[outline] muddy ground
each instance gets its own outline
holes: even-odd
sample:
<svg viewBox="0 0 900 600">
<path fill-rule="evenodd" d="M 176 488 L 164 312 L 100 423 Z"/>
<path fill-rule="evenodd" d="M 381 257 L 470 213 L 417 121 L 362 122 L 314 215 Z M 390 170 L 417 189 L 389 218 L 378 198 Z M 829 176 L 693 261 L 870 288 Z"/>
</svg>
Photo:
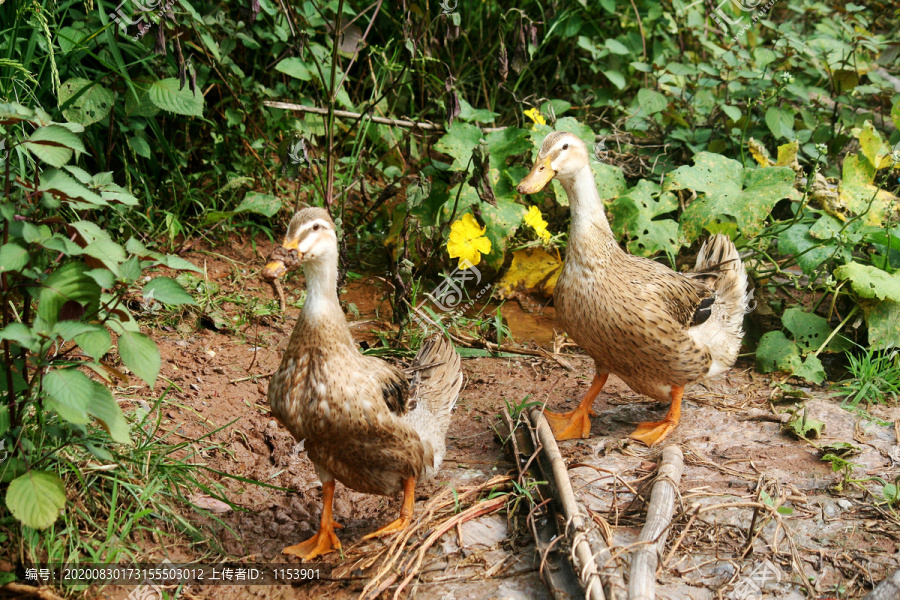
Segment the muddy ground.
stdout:
<svg viewBox="0 0 900 600">
<path fill-rule="evenodd" d="M 895 425 L 900 419 L 898 407 L 871 407 L 880 424 L 847 411 L 825 389 L 808 389 L 807 416 L 826 422 L 824 436 L 814 443 L 849 442 L 860 451 L 847 459 L 855 465 L 851 478 L 861 483 L 845 483 L 813 444 L 791 437 L 782 429 L 783 414 L 798 401 L 771 404 L 773 378 L 756 373 L 744 358 L 729 374 L 687 390 L 681 424 L 667 442 L 681 445 L 686 463 L 680 487 L 682 510 L 676 518 L 658 578 L 661 598 L 790 598 L 819 597 L 859 597 L 899 565 L 900 519 L 885 506 L 876 506 L 882 486 L 873 477 L 892 482 L 900 473 L 900 453 Z M 269 247 L 237 243 L 228 249 L 185 256 L 206 269 L 212 300 L 201 319 L 193 312 L 182 320 L 149 315 L 148 328 L 160 347 L 163 363 L 158 387 L 123 390 L 119 397 L 126 409 L 153 402 L 170 382 L 172 390 L 162 408 L 165 428 L 189 440 L 234 421 L 211 438 L 217 447 L 202 457 L 212 468 L 290 490 L 277 490 L 221 478 L 228 499 L 243 510 L 219 514 L 227 529 L 187 508 L 186 513 L 211 530 L 230 559 L 251 562 L 281 561 L 280 549 L 311 536 L 318 524 L 322 488 L 301 446 L 271 418 L 266 399 L 267 375 L 276 369 L 298 314 L 302 277 L 287 280 L 287 314 L 271 314 L 273 292 L 256 276 Z M 570 370 L 558 361 L 542 357 L 469 358 L 462 361 L 466 379 L 448 435 L 448 456 L 438 478 L 417 487 L 417 509 L 445 488 L 469 486 L 510 471 L 512 465 L 492 428 L 504 402 L 541 401 L 554 411 L 573 406 L 586 390 L 592 375 L 590 360 L 567 348 Z M 629 510 L 634 490 L 651 473 L 658 453 L 625 438 L 637 421 L 660 419 L 667 408 L 635 395 L 613 376 L 597 400 L 590 439 L 560 443 L 570 469 L 577 494 L 595 518 L 609 523 L 615 546 L 626 547 L 636 539 L 645 515 Z M 430 552 L 419 576 L 407 590 L 408 597 L 444 599 L 549 599 L 538 573 L 531 539 L 517 517 L 498 511 L 450 530 Z M 383 548 L 391 540 L 360 543 L 360 537 L 395 518 L 400 499 L 361 495 L 338 484 L 334 507 L 347 559 L 333 553 L 326 561 L 336 567 Z M 181 592 L 191 598 L 357 598 L 366 581 L 353 570 L 340 580 L 276 587 L 191 587 Z M 349 316 L 356 339 L 376 343 L 375 331 L 388 329 L 384 287 L 374 278 L 349 282 L 343 298 L 359 311 Z M 502 308 L 518 346 L 553 350 L 553 308 L 532 304 L 527 311 L 513 301 Z M 215 554 L 184 541 L 165 548 L 173 561 L 214 560 Z M 740 505 L 761 496 L 789 511 L 777 521 L 759 515 L 750 534 L 754 510 Z M 133 590 L 108 588 L 101 596 L 124 597 Z M 148 547 L 146 560 L 163 558 L 159 547 Z M 792 567 L 792 553 L 804 572 Z"/>
</svg>

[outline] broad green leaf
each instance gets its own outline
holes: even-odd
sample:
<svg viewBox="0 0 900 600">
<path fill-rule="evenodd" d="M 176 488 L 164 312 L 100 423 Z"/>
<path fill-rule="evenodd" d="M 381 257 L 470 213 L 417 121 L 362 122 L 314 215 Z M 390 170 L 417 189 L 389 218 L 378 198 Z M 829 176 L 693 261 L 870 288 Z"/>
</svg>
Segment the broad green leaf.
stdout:
<svg viewBox="0 0 900 600">
<path fill-rule="evenodd" d="M 768 48 L 763 46 L 755 47 L 752 53 L 758 67 L 762 69 L 777 59 L 777 54 Z"/>
<path fill-rule="evenodd" d="M 463 121 L 468 122 L 493 123 L 498 114 L 487 109 L 475 109 L 464 99 L 460 97 L 460 106 L 461 110 L 458 118 Z"/>
<path fill-rule="evenodd" d="M 863 156 L 865 156 L 869 163 L 877 169 L 889 167 L 891 162 L 890 156 L 891 150 L 890 146 L 886 143 L 870 121 L 865 122 L 859 133 L 858 138 Z"/>
<path fill-rule="evenodd" d="M 46 163 L 58 168 L 65 164 L 72 157 L 73 151 L 86 152 L 79 136 L 61 125 L 52 124 L 39 128 L 32 133 L 23 145 L 36 157 Z"/>
<path fill-rule="evenodd" d="M 817 351 L 831 333 L 832 329 L 825 318 L 815 314 L 805 312 L 801 309 L 795 307 L 786 310 L 782 318 L 783 324 L 791 333 L 795 341 L 804 353 Z M 852 343 L 838 333 L 829 343 L 827 350 L 831 352 L 838 352 L 846 350 L 852 347 Z"/>
<path fill-rule="evenodd" d="M 112 289 L 115 285 L 115 275 L 110 270 L 101 268 L 96 268 L 86 272 L 102 289 Z"/>
<path fill-rule="evenodd" d="M 151 158 L 151 150 L 149 144 L 144 138 L 137 136 L 132 136 L 128 138 L 128 144 L 136 154 L 144 158 Z"/>
<path fill-rule="evenodd" d="M 103 328 L 100 326 L 92 323 L 88 323 L 80 321 L 75 321 L 67 320 L 57 322 L 52 329 L 52 333 L 58 335 L 64 340 L 72 340 L 77 336 L 87 332 L 94 331 Z"/>
<path fill-rule="evenodd" d="M 83 249 L 84 253 L 97 259 L 114 274 L 119 274 L 119 265 L 126 260 L 127 256 L 123 247 L 119 244 L 113 241 L 109 233 L 90 221 L 81 220 L 71 223 L 70 227 L 79 233 L 85 245 Z"/>
<path fill-rule="evenodd" d="M 610 82 L 614 85 L 620 90 L 624 89 L 626 86 L 626 81 L 624 77 L 621 72 L 612 69 L 611 69 L 601 71 L 608 78 Z"/>
<path fill-rule="evenodd" d="M 313 74 L 307 66 L 305 61 L 298 57 L 289 57 L 282 60 L 275 66 L 275 70 L 297 79 L 304 81 L 309 81 L 313 79 Z"/>
<path fill-rule="evenodd" d="M 900 302 L 892 300 L 883 300 L 878 302 L 861 300 L 860 304 L 863 310 L 868 328 L 868 337 L 870 348 L 878 350 L 900 347 Z"/>
<path fill-rule="evenodd" d="M 798 223 L 781 232 L 778 238 L 778 249 L 782 256 L 793 254 L 803 272 L 810 275 L 819 271 L 822 264 L 834 255 L 838 259 L 844 258 L 849 259 L 849 254 L 841 247 L 840 240 L 829 241 L 824 243 L 819 239 L 813 238 L 810 233 L 812 227 L 806 223 Z M 832 217 L 825 215 L 816 222 L 816 226 L 826 218 L 831 219 Z"/>
<path fill-rule="evenodd" d="M 157 262 L 159 264 L 177 270 L 188 270 L 203 273 L 203 270 L 181 257 L 173 255 L 166 255 L 155 253 L 154 252 L 153 257 Z"/>
<path fill-rule="evenodd" d="M 201 91 L 192 92 L 189 85 L 179 89 L 180 83 L 177 78 L 168 78 L 153 82 L 148 91 L 148 99 L 159 108 L 180 115 L 201 117 L 203 113 L 205 100 Z"/>
<path fill-rule="evenodd" d="M 135 80 L 131 82 L 133 87 L 129 86 L 126 90 L 125 95 L 126 99 L 125 106 L 126 115 L 130 117 L 154 117 L 160 110 L 151 100 L 149 96 L 149 91 L 153 84 L 153 82 L 145 80 Z"/>
<path fill-rule="evenodd" d="M 607 38 L 605 41 L 605 45 L 607 49 L 611 52 L 618 55 L 628 55 L 632 53 L 627 46 L 613 38 Z"/>
<path fill-rule="evenodd" d="M 92 417 L 96 418 L 114 441 L 123 444 L 131 444 L 130 429 L 121 408 L 112 395 L 109 389 L 100 382 L 92 381 L 94 393 L 87 411 Z"/>
<path fill-rule="evenodd" d="M 798 346 L 780 331 L 770 331 L 762 336 L 757 347 L 756 356 L 757 366 L 761 372 L 768 373 L 773 371 L 794 372 L 802 366 L 802 360 Z"/>
<path fill-rule="evenodd" d="M 59 106 L 64 107 L 63 114 L 67 121 L 79 124 L 83 126 L 88 126 L 101 120 L 109 114 L 115 102 L 115 94 L 103 86 L 81 78 L 72 78 L 60 85 L 58 96 Z M 79 96 L 70 103 L 69 101 L 83 91 Z"/>
<path fill-rule="evenodd" d="M 435 149 L 452 157 L 451 170 L 460 171 L 466 170 L 472 156 L 472 149 L 478 145 L 482 137 L 482 131 L 476 126 L 456 120 L 450 127 L 447 133 L 436 142 Z"/>
<path fill-rule="evenodd" d="M 6 494 L 6 504 L 13 516 L 27 526 L 36 529 L 45 529 L 50 526 L 56 521 L 66 502 L 65 488 L 61 479 L 55 473 L 31 470 L 11 481 Z"/>
<path fill-rule="evenodd" d="M 867 225 L 881 226 L 891 207 L 895 205 L 900 199 L 888 191 L 874 185 L 874 181 L 876 169 L 864 156 L 853 154 L 845 157 L 842 169 L 843 176 L 839 188 L 839 194 L 840 198 L 849 210 L 858 215 L 865 215 L 864 220 Z"/>
<path fill-rule="evenodd" d="M 43 386 L 48 396 L 46 403 L 64 419 L 72 423 L 84 424 L 89 421 L 87 409 L 93 395 L 92 381 L 84 373 L 74 368 L 56 369 L 51 371 L 44 377 Z"/>
<path fill-rule="evenodd" d="M 19 271 L 27 265 L 29 257 L 29 252 L 14 243 L 8 243 L 0 247 L 0 273 L 5 272 L 12 272 Z"/>
<path fill-rule="evenodd" d="M 795 416 L 788 421 L 784 428 L 800 438 L 818 438 L 823 432 L 826 425 L 823 421 L 807 418 L 805 407 L 803 413 Z"/>
<path fill-rule="evenodd" d="M 853 262 L 836 268 L 833 275 L 840 280 L 850 280 L 852 288 L 855 294 L 862 298 L 882 300 L 889 299 L 900 303 L 900 271 L 892 275 L 876 267 Z"/>
<path fill-rule="evenodd" d="M 40 342 L 29 327 L 22 323 L 18 322 L 11 322 L 0 331 L 0 341 L 5 340 L 10 340 L 35 353 L 39 351 L 40 346 Z"/>
<path fill-rule="evenodd" d="M 72 262 L 66 264 L 54 271 L 42 285 L 37 312 L 38 319 L 34 326 L 39 330 L 45 329 L 49 331 L 59 318 L 60 311 L 66 302 L 75 302 L 84 307 L 86 314 L 93 314 L 98 309 L 101 290 L 95 281 L 86 274 L 87 266 L 80 262 Z"/>
<path fill-rule="evenodd" d="M 118 342 L 119 353 L 126 366 L 139 377 L 149 384 L 151 388 L 154 386 L 160 369 L 161 360 L 158 348 L 153 340 L 141 333 L 126 331 L 120 335 Z"/>
<path fill-rule="evenodd" d="M 100 196 L 79 182 L 68 174 L 58 169 L 52 169 L 45 172 L 42 176 L 40 181 L 39 190 L 49 193 L 61 199 L 86 202 L 92 204 L 103 206 L 108 205 Z"/>
<path fill-rule="evenodd" d="M 273 195 L 255 192 L 248 192 L 242 201 L 235 210 L 236 213 L 245 212 L 249 212 L 269 217 L 275 216 L 282 209 L 282 203 L 280 199 Z"/>
<path fill-rule="evenodd" d="M 677 198 L 670 192 L 661 192 L 660 186 L 647 180 L 640 180 L 636 186 L 623 195 L 615 199 L 609 206 L 611 226 L 616 234 L 621 237 L 629 237 L 628 248 L 630 253 L 642 256 L 651 256 L 661 251 L 675 254 L 680 247 L 678 239 L 678 223 L 672 219 L 653 220 L 658 216 L 678 210 Z"/>
<path fill-rule="evenodd" d="M 702 196 L 694 200 L 681 216 L 682 231 L 689 242 L 697 239 L 704 228 L 718 220 L 723 214 L 733 216 L 742 234 L 749 237 L 757 235 L 762 229 L 765 220 L 776 203 L 783 198 L 798 199 L 800 194 L 793 188 L 794 172 L 788 167 L 745 168 L 738 162 L 715 153 L 701 152 L 694 157 L 694 165 L 680 167 L 666 176 L 662 191 L 686 189 L 702 192 Z"/>
<path fill-rule="evenodd" d="M 98 362 L 109 351 L 112 346 L 112 339 L 105 327 L 98 327 L 94 329 L 76 336 L 74 340 L 82 350 Z"/>
<path fill-rule="evenodd" d="M 736 106 L 730 105 L 723 105 L 721 108 L 728 118 L 732 121 L 737 121 L 741 119 L 742 115 L 741 109 Z"/>
<path fill-rule="evenodd" d="M 805 357 L 801 366 L 793 372 L 794 376 L 799 377 L 805 380 L 816 384 L 820 384 L 825 380 L 826 376 L 822 363 L 815 354 L 810 354 Z"/>
<path fill-rule="evenodd" d="M 528 130 L 514 127 L 508 127 L 499 131 L 491 132 L 484 136 L 490 153 L 490 166 L 494 169 L 505 170 L 508 158 L 520 155 L 532 148 L 532 144 Z"/>
<path fill-rule="evenodd" d="M 795 137 L 793 129 L 794 125 L 794 119 L 793 112 L 786 109 L 775 107 L 771 107 L 766 111 L 765 120 L 766 124 L 776 139 L 783 137 L 789 140 Z"/>
<path fill-rule="evenodd" d="M 197 305 L 196 301 L 173 279 L 166 277 L 159 276 L 154 278 L 144 286 L 142 293 L 146 299 L 153 299 L 164 304 L 173 305 Z"/>
<path fill-rule="evenodd" d="M 668 103 L 665 96 L 657 91 L 645 88 L 638 89 L 637 99 L 643 115 L 652 115 L 662 111 L 667 107 Z"/>
</svg>

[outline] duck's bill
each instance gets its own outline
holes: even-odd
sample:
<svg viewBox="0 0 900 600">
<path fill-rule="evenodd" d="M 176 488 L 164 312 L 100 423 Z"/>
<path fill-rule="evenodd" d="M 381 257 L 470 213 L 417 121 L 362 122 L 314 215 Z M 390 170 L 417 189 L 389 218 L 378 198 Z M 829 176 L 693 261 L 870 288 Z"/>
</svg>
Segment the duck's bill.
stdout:
<svg viewBox="0 0 900 600">
<path fill-rule="evenodd" d="M 268 263 L 261 272 L 262 277 L 273 281 L 285 273 L 287 269 L 283 261 L 277 260 Z"/>
<path fill-rule="evenodd" d="M 554 170 L 550 167 L 550 156 L 544 159 L 536 162 L 529 174 L 521 181 L 517 188 L 518 192 L 524 194 L 531 194 L 539 192 L 543 189 L 556 174 Z"/>
</svg>

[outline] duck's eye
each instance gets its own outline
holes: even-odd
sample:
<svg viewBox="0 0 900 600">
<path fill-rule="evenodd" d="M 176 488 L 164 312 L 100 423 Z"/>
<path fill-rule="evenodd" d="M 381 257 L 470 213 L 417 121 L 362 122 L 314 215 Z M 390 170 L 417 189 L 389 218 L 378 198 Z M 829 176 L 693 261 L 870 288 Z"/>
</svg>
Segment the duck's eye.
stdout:
<svg viewBox="0 0 900 600">
<path fill-rule="evenodd" d="M 569 146 L 568 144 L 564 144 L 562 148 L 562 150 L 567 150 Z"/>
<path fill-rule="evenodd" d="M 321 226 L 317 223 L 315 224 L 312 226 L 313 231 L 318 231 L 320 227 Z"/>
</svg>

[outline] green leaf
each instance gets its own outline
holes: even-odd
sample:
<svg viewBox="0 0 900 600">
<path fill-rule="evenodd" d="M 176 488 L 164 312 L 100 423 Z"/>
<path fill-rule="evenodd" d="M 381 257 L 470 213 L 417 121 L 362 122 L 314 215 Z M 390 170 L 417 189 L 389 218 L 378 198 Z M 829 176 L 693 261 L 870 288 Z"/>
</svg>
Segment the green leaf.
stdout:
<svg viewBox="0 0 900 600">
<path fill-rule="evenodd" d="M 159 108 L 180 115 L 201 117 L 203 113 L 205 100 L 201 91 L 194 92 L 186 85 L 180 89 L 180 81 L 176 78 L 168 78 L 153 82 L 148 91 L 148 99 Z"/>
<path fill-rule="evenodd" d="M 262 215 L 268 217 L 273 217 L 282 209 L 282 203 L 280 199 L 273 195 L 255 192 L 249 192 L 235 210 L 236 213 L 245 212 L 249 212 Z"/>
<path fill-rule="evenodd" d="M 650 256 L 664 250 L 674 255 L 680 247 L 678 239 L 678 223 L 672 219 L 653 220 L 658 216 L 678 210 L 678 202 L 674 194 L 667 192 L 661 193 L 660 186 L 647 180 L 640 180 L 636 186 L 623 195 L 615 199 L 609 206 L 612 228 L 617 235 L 633 238 L 628 243 L 629 252 L 636 255 Z"/>
<path fill-rule="evenodd" d="M 876 267 L 854 262 L 835 268 L 834 277 L 840 280 L 850 280 L 852 289 L 857 296 L 861 298 L 884 300 L 889 299 L 900 303 L 900 271 L 892 275 Z"/>
<path fill-rule="evenodd" d="M 131 82 L 132 86 L 127 87 L 125 94 L 126 97 L 125 108 L 126 115 L 130 117 L 153 117 L 159 112 L 159 108 L 152 103 L 149 96 L 149 91 L 154 82 L 139 79 Z"/>
<path fill-rule="evenodd" d="M 154 341 L 144 334 L 125 330 L 119 338 L 118 347 L 121 358 L 127 367 L 139 377 L 149 384 L 151 389 L 155 384 L 161 365 L 160 353 Z"/>
<path fill-rule="evenodd" d="M 72 423 L 83 424 L 88 423 L 87 409 L 93 394 L 92 381 L 83 373 L 76 368 L 64 368 L 50 371 L 44 378 L 43 386 L 48 396 L 46 403 L 64 419 Z"/>
<path fill-rule="evenodd" d="M 275 70 L 297 79 L 304 81 L 308 81 L 312 80 L 313 76 L 312 72 L 308 69 L 305 61 L 298 57 L 289 57 L 282 60 L 275 66 Z"/>
<path fill-rule="evenodd" d="M 123 247 L 119 244 L 113 241 L 109 233 L 90 221 L 81 220 L 69 224 L 83 239 L 86 245 L 83 249 L 84 253 L 99 260 L 114 274 L 119 274 L 119 265 L 126 260 L 127 256 Z"/>
<path fill-rule="evenodd" d="M 834 255 L 839 259 L 844 257 L 845 253 L 840 251 L 840 240 L 836 239 L 824 243 L 810 234 L 811 228 L 809 224 L 801 222 L 785 229 L 778 237 L 778 249 L 782 256 L 791 254 L 795 256 L 798 263 L 803 272 L 810 275 L 819 271 L 823 263 Z M 824 220 L 832 217 L 825 215 L 816 222 L 816 226 Z M 845 257 L 849 260 L 849 254 Z"/>
<path fill-rule="evenodd" d="M 55 167 L 61 167 L 72 157 L 73 151 L 86 152 L 79 136 L 61 125 L 52 124 L 36 129 L 23 144 L 35 157 L 48 164 Z"/>
<path fill-rule="evenodd" d="M 792 375 L 802 378 L 807 381 L 817 384 L 821 383 L 825 380 L 826 376 L 822 363 L 815 354 L 810 354 L 804 359 L 803 363 Z"/>
<path fill-rule="evenodd" d="M 613 38 L 606 38 L 605 45 L 607 49 L 614 54 L 621 55 L 628 55 L 632 53 L 627 46 Z"/>
<path fill-rule="evenodd" d="M 112 347 L 112 340 L 108 331 L 103 327 L 96 327 L 95 329 L 75 336 L 74 340 L 82 350 L 98 362 Z"/>
<path fill-rule="evenodd" d="M 762 336 L 757 347 L 756 356 L 757 365 L 760 371 L 764 373 L 779 371 L 792 373 L 803 365 L 798 346 L 780 331 L 770 331 Z"/>
<path fill-rule="evenodd" d="M 6 496 L 6 504 L 13 516 L 27 526 L 36 529 L 45 529 L 54 523 L 65 505 L 66 499 L 65 488 L 62 481 L 55 473 L 31 470 L 10 482 Z"/>
<path fill-rule="evenodd" d="M 109 114 L 115 102 L 115 95 L 103 86 L 81 78 L 72 78 L 60 85 L 58 96 L 59 106 L 64 107 L 63 114 L 67 121 L 79 124 L 83 126 L 88 126 L 101 120 Z M 70 100 L 83 91 L 76 99 L 69 103 Z"/>
<path fill-rule="evenodd" d="M 153 253 L 153 257 L 157 262 L 159 264 L 175 270 L 188 270 L 203 273 L 203 270 L 185 259 L 178 256 Z"/>
<path fill-rule="evenodd" d="M 776 203 L 783 198 L 798 199 L 799 195 L 793 186 L 795 174 L 789 167 L 745 168 L 738 162 L 714 153 L 702 152 L 694 156 L 694 166 L 685 165 L 668 174 L 664 180 L 663 191 L 686 189 L 702 192 L 702 196 L 693 201 L 683 213 L 681 219 L 682 232 L 690 242 L 696 240 L 704 228 L 716 222 L 724 214 L 734 217 L 742 234 L 749 237 L 757 235 L 762 229 L 765 220 Z"/>
<path fill-rule="evenodd" d="M 478 145 L 482 137 L 482 131 L 476 126 L 456 120 L 450 127 L 447 133 L 436 142 L 435 149 L 454 158 L 450 169 L 456 171 L 462 171 L 466 170 L 472 155 L 473 148 Z"/>
<path fill-rule="evenodd" d="M 103 206 L 108 205 L 100 196 L 83 185 L 66 173 L 57 169 L 52 169 L 44 173 L 40 181 L 39 190 L 49 193 L 61 199 L 73 201 L 78 200 L 92 204 Z"/>
<path fill-rule="evenodd" d="M 128 144 L 136 154 L 147 159 L 151 157 L 151 150 L 149 144 L 144 138 L 137 136 L 132 136 L 128 138 Z"/>
<path fill-rule="evenodd" d="M 890 299 L 879 301 L 860 299 L 859 303 L 865 316 L 868 329 L 868 340 L 871 348 L 878 350 L 900 347 L 900 303 Z"/>
<path fill-rule="evenodd" d="M 94 393 L 87 412 L 92 416 L 97 419 L 113 440 L 122 444 L 131 444 L 130 429 L 121 408 L 112 395 L 109 389 L 99 382 L 92 381 Z"/>
<path fill-rule="evenodd" d="M 508 158 L 520 155 L 532 148 L 529 130 L 513 127 L 508 127 L 499 131 L 491 132 L 485 135 L 490 155 L 490 165 L 492 169 L 505 170 Z"/>
<path fill-rule="evenodd" d="M 196 301 L 173 279 L 166 277 L 159 276 L 154 278 L 144 286 L 142 293 L 146 299 L 153 299 L 164 304 L 173 305 L 197 305 Z"/>
<path fill-rule="evenodd" d="M 766 124 L 776 139 L 783 137 L 790 140 L 796 137 L 793 130 L 794 122 L 794 117 L 792 112 L 778 107 L 770 107 L 766 112 L 765 118 Z"/>
<path fill-rule="evenodd" d="M 12 341 L 33 352 L 38 352 L 40 347 L 40 342 L 29 327 L 22 323 L 18 322 L 11 322 L 0 331 L 0 341 L 5 340 Z"/>
<path fill-rule="evenodd" d="M 657 91 L 645 88 L 641 88 L 638 92 L 637 97 L 638 103 L 641 108 L 643 113 L 648 115 L 652 115 L 662 111 L 667 107 L 668 103 L 665 96 Z"/>
<path fill-rule="evenodd" d="M 898 198 L 885 189 L 880 188 L 874 184 L 876 168 L 863 156 L 856 154 L 846 156 L 842 168 L 843 177 L 839 186 L 839 194 L 840 198 L 850 211 L 858 215 L 865 215 L 864 221 L 866 225 L 881 226 L 884 220 L 890 213 L 890 208 L 898 202 Z"/>
<path fill-rule="evenodd" d="M 608 78 L 610 82 L 614 85 L 620 90 L 624 89 L 626 86 L 626 81 L 624 77 L 620 71 L 609 69 L 611 70 L 603 70 L 602 73 Z"/>
<path fill-rule="evenodd" d="M 824 430 L 825 424 L 823 421 L 807 418 L 805 406 L 801 415 L 796 415 L 786 423 L 785 428 L 796 436 L 804 439 L 809 438 L 818 438 Z"/>
<path fill-rule="evenodd" d="M 742 115 L 741 109 L 736 106 L 728 105 L 723 105 L 721 108 L 726 115 L 729 119 L 736 122 L 741 119 Z"/>
<path fill-rule="evenodd" d="M 460 97 L 460 108 L 461 110 L 458 118 L 463 121 L 468 122 L 493 123 L 495 119 L 499 114 L 487 109 L 475 109 L 464 99 Z"/>
<path fill-rule="evenodd" d="M 832 329 L 825 318 L 814 314 L 805 312 L 801 309 L 796 307 L 785 310 L 782 320 L 785 328 L 789 330 L 803 353 L 816 352 L 831 333 Z M 853 344 L 842 336 L 836 335 L 828 345 L 827 350 L 831 352 L 840 352 L 851 348 Z"/>
<path fill-rule="evenodd" d="M 61 309 L 66 302 L 76 302 L 84 307 L 86 313 L 92 314 L 99 308 L 100 288 L 94 280 L 86 274 L 87 266 L 80 262 L 72 262 L 64 265 L 52 273 L 48 279 L 44 282 L 40 293 L 37 313 L 38 319 L 34 326 L 39 330 L 45 328 L 49 330 L 58 320 Z"/>
<path fill-rule="evenodd" d="M 29 259 L 29 255 L 28 251 L 14 243 L 8 243 L 0 247 L 0 273 L 5 272 L 15 272 L 24 268 L 27 264 Z"/>
</svg>

